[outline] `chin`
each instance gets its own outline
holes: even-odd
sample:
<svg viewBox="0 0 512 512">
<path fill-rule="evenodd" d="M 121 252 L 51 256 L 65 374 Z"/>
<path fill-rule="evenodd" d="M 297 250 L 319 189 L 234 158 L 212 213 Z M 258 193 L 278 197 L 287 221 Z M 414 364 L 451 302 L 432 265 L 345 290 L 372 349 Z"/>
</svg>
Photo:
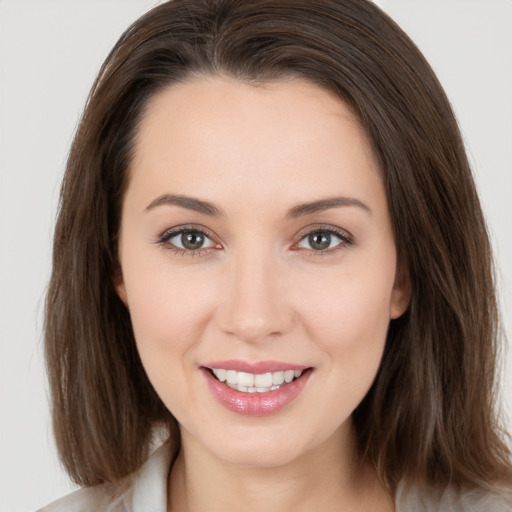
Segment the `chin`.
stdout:
<svg viewBox="0 0 512 512">
<path fill-rule="evenodd" d="M 275 426 L 271 429 L 261 428 L 254 428 L 248 437 L 248 430 L 241 430 L 239 435 L 232 431 L 223 431 L 222 437 L 218 435 L 205 440 L 205 445 L 214 456 L 232 465 L 243 467 L 276 468 L 288 465 L 298 460 L 312 450 L 319 446 L 330 436 L 326 432 L 325 436 L 314 436 L 296 429 L 292 432 L 287 428 L 279 428 Z"/>
<path fill-rule="evenodd" d="M 240 447 L 236 450 L 232 449 L 225 453 L 221 453 L 215 454 L 226 462 L 233 465 L 241 467 L 274 468 L 285 466 L 292 463 L 299 458 L 305 452 L 300 447 L 280 445 L 274 447 L 253 445 L 249 446 Z"/>
</svg>

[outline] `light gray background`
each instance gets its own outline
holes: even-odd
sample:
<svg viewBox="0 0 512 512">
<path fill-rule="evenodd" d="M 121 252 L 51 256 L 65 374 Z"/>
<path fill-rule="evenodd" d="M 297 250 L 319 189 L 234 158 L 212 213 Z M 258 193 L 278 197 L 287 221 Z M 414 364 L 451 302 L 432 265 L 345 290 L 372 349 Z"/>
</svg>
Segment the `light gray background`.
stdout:
<svg viewBox="0 0 512 512">
<path fill-rule="evenodd" d="M 41 352 L 41 319 L 44 292 L 49 273 L 51 235 L 56 209 L 59 185 L 69 145 L 89 88 L 102 61 L 123 30 L 142 13 L 158 2 L 150 0 L 0 0 L 0 512 L 32 511 L 72 489 L 58 463 L 51 434 L 46 384 Z M 409 33 L 432 64 L 446 89 L 458 116 L 471 158 L 493 239 L 500 275 L 500 287 L 506 332 L 512 332 L 512 0 L 382 0 L 377 2 Z M 512 404 L 512 359 L 509 353 L 505 361 L 504 398 L 509 412 Z"/>
</svg>

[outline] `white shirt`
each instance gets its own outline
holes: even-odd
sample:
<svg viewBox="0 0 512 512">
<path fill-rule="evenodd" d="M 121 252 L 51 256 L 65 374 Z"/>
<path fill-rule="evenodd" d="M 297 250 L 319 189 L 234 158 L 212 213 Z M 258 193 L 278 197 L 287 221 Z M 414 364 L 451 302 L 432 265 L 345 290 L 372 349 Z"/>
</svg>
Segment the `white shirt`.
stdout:
<svg viewBox="0 0 512 512">
<path fill-rule="evenodd" d="M 149 459 L 142 465 L 140 469 L 125 479 L 125 492 L 114 491 L 112 487 L 106 484 L 81 489 L 70 494 L 39 510 L 38 512 L 167 512 L 167 479 L 171 461 L 171 451 L 169 443 L 165 443 L 157 449 Z"/>
<path fill-rule="evenodd" d="M 114 492 L 110 486 L 104 485 L 81 489 L 39 510 L 38 512 L 167 512 L 167 482 L 171 459 L 171 451 L 169 442 L 158 448 L 140 469 L 126 479 L 124 492 Z M 396 502 L 396 512 L 512 512 L 512 489 L 506 489 L 499 493 L 493 493 L 480 489 L 459 492 L 452 488 L 438 489 L 430 487 L 408 487 L 404 482 L 398 486 L 395 498 Z"/>
</svg>

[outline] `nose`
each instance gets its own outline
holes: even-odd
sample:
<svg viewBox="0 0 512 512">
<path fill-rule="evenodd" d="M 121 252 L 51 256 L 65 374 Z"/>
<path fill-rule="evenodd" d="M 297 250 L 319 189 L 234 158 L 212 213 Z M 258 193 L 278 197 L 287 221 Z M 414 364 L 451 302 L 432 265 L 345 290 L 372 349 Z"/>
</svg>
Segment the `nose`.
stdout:
<svg viewBox="0 0 512 512">
<path fill-rule="evenodd" d="M 275 338 L 288 332 L 291 328 L 294 316 L 293 309 L 288 298 L 286 282 L 286 271 L 270 251 L 256 250 L 246 250 L 232 256 L 224 281 L 225 285 L 217 313 L 218 325 L 223 332 L 235 336 L 246 343 L 261 343 Z"/>
</svg>

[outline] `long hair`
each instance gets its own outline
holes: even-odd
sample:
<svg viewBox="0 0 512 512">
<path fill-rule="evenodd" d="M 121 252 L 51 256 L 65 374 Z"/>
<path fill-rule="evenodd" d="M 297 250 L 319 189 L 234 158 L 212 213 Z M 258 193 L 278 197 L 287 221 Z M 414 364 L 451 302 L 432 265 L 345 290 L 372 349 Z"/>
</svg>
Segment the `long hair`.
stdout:
<svg viewBox="0 0 512 512">
<path fill-rule="evenodd" d="M 123 196 L 127 185 L 136 132 L 148 101 L 162 89 L 195 76 L 226 75 L 248 83 L 272 81 L 284 77 L 300 77 L 327 89 L 352 106 L 367 133 L 379 162 L 385 185 L 399 258 L 407 269 L 413 291 L 409 309 L 401 318 L 391 321 L 381 367 L 369 393 L 353 414 L 360 458 L 372 464 L 391 490 L 403 478 L 431 483 L 491 487 L 510 478 L 510 454 L 499 427 L 495 404 L 498 322 L 489 239 L 460 133 L 449 103 L 430 66 L 404 32 L 375 5 L 365 0 L 173 0 L 156 7 L 133 24 L 122 36 L 105 61 L 94 84 L 70 152 L 62 188 L 53 248 L 53 269 L 46 302 L 45 345 L 53 408 L 53 423 L 59 454 L 70 476 L 81 485 L 119 481 L 145 460 L 155 424 L 168 427 L 176 449 L 179 443 L 176 422 L 155 393 L 140 362 L 127 309 L 116 294 L 113 279 L 118 266 L 117 241 Z"/>
</svg>

